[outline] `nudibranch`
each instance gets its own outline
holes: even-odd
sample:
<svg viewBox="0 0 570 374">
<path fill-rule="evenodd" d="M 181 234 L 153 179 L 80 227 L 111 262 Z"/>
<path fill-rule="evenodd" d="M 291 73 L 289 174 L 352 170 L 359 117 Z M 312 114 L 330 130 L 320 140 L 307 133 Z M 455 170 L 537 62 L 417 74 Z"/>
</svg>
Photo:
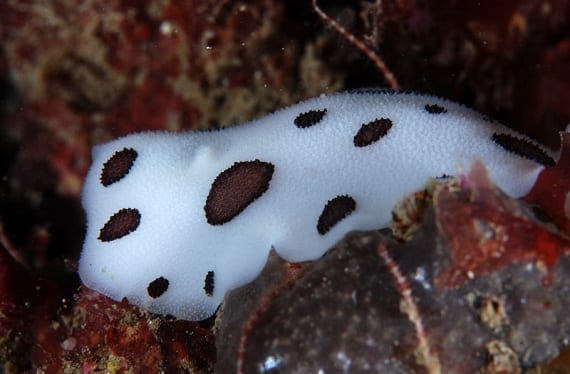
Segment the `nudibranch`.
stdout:
<svg viewBox="0 0 570 374">
<path fill-rule="evenodd" d="M 215 312 L 226 292 L 249 282 L 259 274 L 272 247 L 287 261 L 297 262 L 318 259 L 350 230 L 372 230 L 387 226 L 390 222 L 392 206 L 405 195 L 423 187 L 429 178 L 466 171 L 477 159 L 484 163 L 495 183 L 510 196 L 521 197 L 530 190 L 542 169 L 555 164 L 555 153 L 538 145 L 530 139 L 463 106 L 429 95 L 362 90 L 317 97 L 280 110 L 257 120 L 216 131 L 181 132 L 148 132 L 129 135 L 93 148 L 93 161 L 84 185 L 82 202 L 87 218 L 87 231 L 78 271 L 84 284 L 116 300 L 123 299 L 154 312 L 191 320 L 205 319 Z"/>
</svg>

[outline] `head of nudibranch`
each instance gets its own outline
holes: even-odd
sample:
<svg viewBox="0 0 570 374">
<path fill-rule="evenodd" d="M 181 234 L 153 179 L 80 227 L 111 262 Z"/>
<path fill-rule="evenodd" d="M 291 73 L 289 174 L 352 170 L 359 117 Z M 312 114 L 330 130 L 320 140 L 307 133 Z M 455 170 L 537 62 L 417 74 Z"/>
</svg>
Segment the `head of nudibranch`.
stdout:
<svg viewBox="0 0 570 374">
<path fill-rule="evenodd" d="M 85 242 L 79 265 L 80 278 L 87 285 L 116 300 L 127 298 L 130 302 L 156 313 L 172 315 L 182 319 L 199 320 L 211 316 L 219 305 L 227 289 L 245 283 L 261 270 L 265 261 L 264 256 L 247 254 L 247 239 L 239 222 L 228 228 L 224 226 L 267 190 L 273 173 L 273 165 L 257 160 L 235 163 L 212 178 L 211 157 L 196 148 L 192 136 L 142 133 L 128 136 L 95 148 L 93 152 L 93 165 L 86 179 L 83 192 L 83 204 L 86 209 L 88 225 Z M 241 198 L 226 199 L 237 187 L 242 189 Z M 228 239 L 233 236 L 240 242 L 239 249 Z M 199 180 L 215 180 L 208 187 Z M 209 223 L 198 222 L 204 216 Z M 230 235 L 219 235 L 222 229 L 226 232 Z M 259 250 L 252 242 L 251 250 Z"/>
</svg>

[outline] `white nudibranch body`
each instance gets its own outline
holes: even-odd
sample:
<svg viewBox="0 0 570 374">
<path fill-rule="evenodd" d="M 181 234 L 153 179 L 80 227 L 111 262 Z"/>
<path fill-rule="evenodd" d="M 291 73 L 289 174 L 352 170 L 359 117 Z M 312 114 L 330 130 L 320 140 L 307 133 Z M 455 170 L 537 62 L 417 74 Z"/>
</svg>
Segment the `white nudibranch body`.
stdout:
<svg viewBox="0 0 570 374">
<path fill-rule="evenodd" d="M 554 165 L 554 153 L 544 150 L 529 139 L 462 106 L 436 97 L 416 94 L 363 90 L 314 98 L 278 111 L 257 120 L 217 131 L 172 133 L 152 132 L 133 134 L 94 148 L 92 165 L 85 182 L 82 199 L 88 222 L 85 241 L 79 265 L 80 278 L 88 286 L 116 300 L 126 298 L 132 303 L 156 313 L 170 314 L 182 319 L 197 320 L 212 316 L 227 291 L 248 283 L 259 274 L 272 247 L 286 260 L 297 262 L 318 259 L 350 230 L 372 230 L 387 226 L 390 222 L 392 206 L 405 195 L 423 187 L 429 178 L 466 172 L 474 161 L 481 160 L 498 186 L 515 198 L 529 192 L 542 168 Z"/>
</svg>

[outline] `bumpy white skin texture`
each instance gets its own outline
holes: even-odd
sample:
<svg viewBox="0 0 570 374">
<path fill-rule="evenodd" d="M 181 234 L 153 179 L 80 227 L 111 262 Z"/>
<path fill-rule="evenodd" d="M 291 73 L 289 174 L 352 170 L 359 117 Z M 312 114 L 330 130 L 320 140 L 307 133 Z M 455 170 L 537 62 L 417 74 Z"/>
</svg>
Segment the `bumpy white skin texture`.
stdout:
<svg viewBox="0 0 570 374">
<path fill-rule="evenodd" d="M 364 92 L 322 96 L 297 104 L 252 122 L 218 131 L 177 133 L 151 132 L 130 135 L 96 147 L 93 151 L 93 163 L 85 182 L 82 201 L 87 217 L 88 227 L 79 266 L 80 277 L 86 285 L 116 300 L 126 298 L 132 303 L 156 313 L 170 314 L 182 319 L 201 320 L 213 314 L 227 291 L 249 282 L 259 274 L 272 247 L 285 259 L 296 262 L 317 259 L 349 231 L 377 229 L 389 225 L 393 203 L 405 195 L 421 188 L 430 177 L 454 175 L 467 170 L 475 160 L 483 161 L 497 185 L 514 198 L 529 192 L 543 166 L 538 163 L 507 151 L 491 139 L 496 132 L 525 137 L 501 125 L 484 120 L 481 114 L 445 100 L 425 95 Z M 206 222 L 204 207 L 212 183 L 219 174 L 237 162 L 257 160 L 273 164 L 274 170 L 267 191 L 226 224 L 212 225 Z M 98 238 L 101 229 L 113 214 L 124 208 L 136 208 L 141 214 L 140 224 L 133 232 L 119 239 L 103 243 Z M 355 210 L 323 235 L 316 230 L 317 223 L 326 202 L 340 195 L 350 195 L 356 203 Z M 103 165 L 113 154 L 125 148 L 133 148 L 138 154 L 128 174 L 122 179 L 106 187 L 99 182 Z M 362 125 L 380 118 L 390 119 L 393 125 L 387 134 L 369 146 L 356 148 L 352 140 Z M 293 122 L 300 113 L 323 109 L 327 111 L 321 121 L 309 128 L 298 128 Z M 169 281 L 168 289 L 158 298 L 150 297 L 147 291 L 148 284 L 161 276 Z M 214 272 L 213 292 L 210 297 L 203 288 L 207 272 Z M 425 104 L 445 107 L 446 113 L 433 114 L 426 111 Z"/>
</svg>

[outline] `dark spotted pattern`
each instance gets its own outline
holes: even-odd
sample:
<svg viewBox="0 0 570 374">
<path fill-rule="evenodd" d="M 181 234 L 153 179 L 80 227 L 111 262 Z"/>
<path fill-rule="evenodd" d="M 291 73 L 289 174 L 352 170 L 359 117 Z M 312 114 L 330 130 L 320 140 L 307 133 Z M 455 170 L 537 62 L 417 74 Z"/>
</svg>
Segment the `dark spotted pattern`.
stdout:
<svg viewBox="0 0 570 374">
<path fill-rule="evenodd" d="M 438 114 L 447 113 L 447 109 L 443 107 L 436 104 L 426 104 L 425 107 L 425 109 L 428 113 L 433 114 Z"/>
<path fill-rule="evenodd" d="M 336 224 L 349 215 L 356 209 L 356 203 L 354 199 L 347 195 L 336 196 L 334 199 L 328 201 L 319 217 L 317 225 L 317 230 L 320 235 L 324 235 L 333 228 Z"/>
<path fill-rule="evenodd" d="M 125 236 L 136 230 L 139 226 L 141 217 L 140 213 L 137 209 L 127 208 L 120 210 L 111 216 L 100 231 L 98 239 L 103 242 L 107 242 L 115 240 Z"/>
<path fill-rule="evenodd" d="M 446 174 L 442 174 L 441 176 L 434 178 L 438 180 L 453 178 L 453 176 L 451 175 Z"/>
<path fill-rule="evenodd" d="M 101 172 L 100 179 L 101 184 L 106 187 L 122 179 L 128 174 L 138 155 L 134 149 L 130 148 L 125 148 L 120 151 L 114 153 L 112 157 L 107 160 L 104 164 Z"/>
<path fill-rule="evenodd" d="M 169 282 L 166 278 L 162 277 L 160 277 L 151 282 L 150 282 L 147 288 L 147 292 L 149 296 L 156 299 L 157 298 L 163 295 L 167 290 L 169 286 Z"/>
<path fill-rule="evenodd" d="M 323 118 L 327 112 L 326 108 L 321 110 L 312 110 L 299 114 L 294 120 L 294 124 L 299 128 L 305 128 L 310 127 L 320 122 Z"/>
<path fill-rule="evenodd" d="M 206 275 L 204 282 L 204 286 L 203 288 L 207 296 L 212 296 L 214 291 L 214 273 L 213 271 L 209 271 Z"/>
<path fill-rule="evenodd" d="M 354 145 L 357 147 L 364 147 L 369 145 L 377 141 L 382 137 L 386 135 L 392 126 L 392 120 L 385 118 L 381 118 L 362 125 L 357 133 L 353 139 Z"/>
<path fill-rule="evenodd" d="M 231 167 L 225 170 L 216 177 L 209 192 L 204 208 L 207 222 L 212 225 L 221 225 L 231 220 L 238 215 L 249 205 L 267 191 L 274 169 L 274 165 L 270 163 L 257 160 L 234 163 Z"/>
<path fill-rule="evenodd" d="M 491 139 L 505 150 L 543 165 L 547 167 L 551 167 L 555 165 L 555 160 L 546 153 L 540 146 L 525 139 L 504 133 L 494 133 Z"/>
</svg>

